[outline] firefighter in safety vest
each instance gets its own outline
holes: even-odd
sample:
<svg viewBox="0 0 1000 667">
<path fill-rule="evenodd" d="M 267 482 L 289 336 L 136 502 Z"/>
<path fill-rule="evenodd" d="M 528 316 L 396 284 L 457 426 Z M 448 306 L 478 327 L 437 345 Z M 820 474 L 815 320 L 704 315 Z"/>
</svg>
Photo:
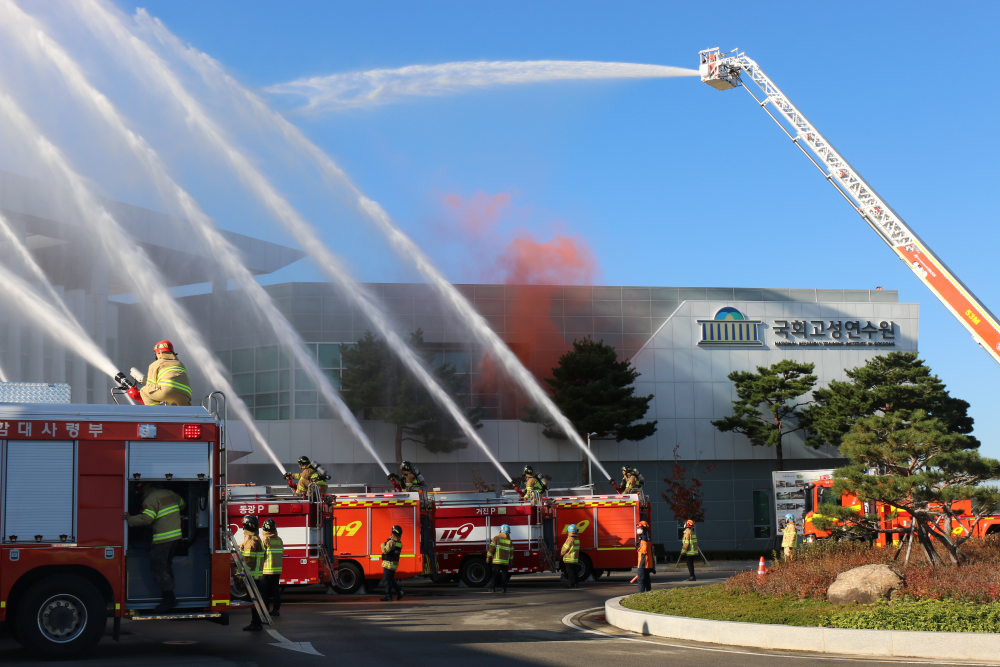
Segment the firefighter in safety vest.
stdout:
<svg viewBox="0 0 1000 667">
<path fill-rule="evenodd" d="M 687 581 L 696 581 L 694 565 L 695 559 L 699 554 L 698 539 L 694 529 L 695 522 L 689 519 L 685 523 L 685 528 L 682 538 L 682 554 L 685 558 L 689 574 Z"/>
<path fill-rule="evenodd" d="M 654 556 L 648 522 L 642 520 L 636 527 L 636 544 L 638 557 L 637 568 L 637 581 L 639 593 L 651 591 L 650 574 L 655 572 L 655 556 Z"/>
<path fill-rule="evenodd" d="M 623 494 L 636 494 L 641 493 L 642 485 L 641 477 L 636 469 L 623 465 L 622 470 L 623 477 L 621 485 Z"/>
<path fill-rule="evenodd" d="M 162 593 L 162 600 L 154 611 L 161 613 L 173 608 L 177 602 L 174 592 L 175 584 L 172 562 L 178 545 L 182 537 L 180 510 L 186 506 L 185 500 L 174 491 L 159 488 L 156 483 L 140 483 L 135 490 L 141 495 L 142 513 L 132 517 L 126 512 L 121 516 L 132 527 L 152 525 L 152 545 L 150 549 L 150 571 L 154 581 Z"/>
<path fill-rule="evenodd" d="M 531 466 L 525 466 L 524 470 L 525 486 L 525 496 L 531 505 L 537 506 L 542 504 L 542 496 L 546 486 L 540 475 L 536 475 Z"/>
<path fill-rule="evenodd" d="M 486 559 L 488 564 L 492 563 L 493 574 L 490 588 L 490 592 L 495 593 L 499 581 L 503 593 L 507 592 L 508 567 L 512 559 L 513 550 L 510 537 L 511 529 L 509 525 L 503 523 L 498 534 L 492 539 L 487 551 Z"/>
<path fill-rule="evenodd" d="M 421 492 L 425 485 L 425 481 L 422 477 L 417 469 L 408 461 L 403 461 L 400 466 L 400 478 L 403 486 L 403 490 L 407 492 Z"/>
<path fill-rule="evenodd" d="M 131 375 L 138 383 L 146 383 L 139 391 L 145 405 L 153 405 L 190 406 L 192 394 L 186 368 L 178 358 L 169 340 L 164 340 L 157 343 L 154 348 L 156 359 L 150 366 L 145 377 L 136 369 L 132 368 Z"/>
<path fill-rule="evenodd" d="M 793 514 L 785 514 L 786 523 L 783 529 L 782 545 L 784 558 L 791 559 L 793 555 L 793 549 L 796 543 L 797 533 Z"/>
<path fill-rule="evenodd" d="M 263 598 L 265 585 L 263 581 L 263 569 L 266 553 L 264 546 L 258 534 L 259 526 L 258 517 L 251 515 L 244 515 L 242 521 L 244 537 L 240 547 L 242 556 L 259 591 Z M 252 609 L 251 623 L 242 629 L 246 631 L 259 631 L 263 629 L 261 618 L 255 605 Z"/>
<path fill-rule="evenodd" d="M 390 538 L 381 545 L 382 556 L 381 560 L 383 568 L 383 581 L 385 589 L 385 597 L 380 601 L 393 601 L 392 592 L 394 589 L 397 593 L 396 601 L 401 600 L 405 593 L 395 580 L 395 574 L 399 564 L 400 556 L 403 546 L 400 540 L 402 536 L 402 528 L 398 525 L 393 525 Z"/>
<path fill-rule="evenodd" d="M 261 591 L 265 606 L 272 605 L 269 611 L 273 617 L 280 617 L 281 598 L 280 585 L 280 579 L 282 571 L 283 549 L 283 542 L 278 535 L 275 520 L 267 517 L 262 524 L 263 535 L 261 540 L 265 553 L 262 572 L 262 580 L 266 591 Z"/>
<path fill-rule="evenodd" d="M 298 464 L 300 468 L 300 473 L 295 473 L 285 472 L 285 478 L 291 480 L 299 480 L 295 492 L 305 497 L 309 494 L 309 486 L 316 485 L 321 498 L 328 493 L 328 483 L 324 477 L 316 469 L 316 464 L 310 461 L 309 457 L 303 455 L 298 460 Z"/>
<path fill-rule="evenodd" d="M 574 524 L 569 524 L 566 529 L 568 534 L 567 538 L 561 548 L 561 556 L 563 565 L 563 569 L 568 581 L 566 588 L 578 588 L 577 575 L 577 565 L 579 558 L 580 541 L 578 535 L 578 527 Z"/>
</svg>

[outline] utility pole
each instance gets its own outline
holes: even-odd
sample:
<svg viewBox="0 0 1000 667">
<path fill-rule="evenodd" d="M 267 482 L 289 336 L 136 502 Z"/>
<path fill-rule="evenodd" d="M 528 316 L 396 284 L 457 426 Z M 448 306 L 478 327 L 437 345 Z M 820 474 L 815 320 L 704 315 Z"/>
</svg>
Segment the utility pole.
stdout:
<svg viewBox="0 0 1000 667">
<path fill-rule="evenodd" d="M 588 455 L 588 473 L 587 480 L 589 484 L 593 487 L 594 485 L 592 477 L 592 455 Z M 591 452 L 591 436 L 595 436 L 598 434 L 596 433 L 587 433 L 587 442 L 588 452 Z"/>
</svg>

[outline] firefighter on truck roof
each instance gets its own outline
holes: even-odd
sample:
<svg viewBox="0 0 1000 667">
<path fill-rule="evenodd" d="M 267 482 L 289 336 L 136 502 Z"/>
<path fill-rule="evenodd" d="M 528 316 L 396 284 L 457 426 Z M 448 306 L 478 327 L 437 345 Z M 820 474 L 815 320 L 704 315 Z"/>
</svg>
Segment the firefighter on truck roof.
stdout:
<svg viewBox="0 0 1000 667">
<path fill-rule="evenodd" d="M 303 455 L 298 460 L 298 464 L 300 469 L 300 473 L 295 473 L 285 472 L 285 478 L 291 480 L 298 480 L 296 492 L 304 497 L 308 494 L 310 486 L 316 485 L 318 491 L 322 496 L 328 494 L 328 483 L 326 479 L 327 475 L 321 473 L 318 469 L 319 465 L 311 461 L 308 457 Z"/>
<path fill-rule="evenodd" d="M 158 613 L 166 612 L 176 606 L 177 600 L 174 592 L 175 584 L 172 561 L 182 536 L 180 511 L 186 507 L 185 501 L 179 494 L 167 489 L 162 489 L 155 483 L 146 482 L 137 485 L 136 490 L 141 495 L 142 513 L 132 517 L 126 512 L 121 517 L 132 527 L 152 525 L 152 545 L 150 549 L 150 571 L 154 581 L 162 594 L 162 600 L 154 610 Z"/>
<path fill-rule="evenodd" d="M 637 494 L 642 492 L 642 488 L 644 481 L 637 469 L 624 466 L 622 468 L 622 476 L 621 488 L 623 494 Z"/>
<path fill-rule="evenodd" d="M 153 405 L 190 406 L 192 394 L 186 368 L 178 358 L 169 340 L 164 340 L 157 343 L 154 348 L 156 359 L 149 367 L 147 374 L 143 376 L 136 368 L 131 370 L 132 377 L 139 383 L 145 383 L 140 392 L 144 404 Z"/>
<path fill-rule="evenodd" d="M 525 466 L 524 470 L 525 488 L 525 497 L 531 505 L 542 505 L 542 496 L 546 489 L 546 484 L 540 475 L 535 473 L 531 466 Z"/>
<path fill-rule="evenodd" d="M 400 478 L 404 491 L 409 492 L 421 492 L 425 485 L 425 481 L 419 471 L 408 461 L 403 461 L 400 465 Z"/>
</svg>

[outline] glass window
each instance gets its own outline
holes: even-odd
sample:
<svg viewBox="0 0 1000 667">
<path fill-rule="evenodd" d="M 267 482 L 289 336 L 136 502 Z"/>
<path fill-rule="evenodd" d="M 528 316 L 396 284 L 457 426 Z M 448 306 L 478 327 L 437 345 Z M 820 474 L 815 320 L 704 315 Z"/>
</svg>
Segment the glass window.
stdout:
<svg viewBox="0 0 1000 667">
<path fill-rule="evenodd" d="M 254 405 L 255 397 L 252 393 L 248 395 L 243 395 L 238 397 L 249 407 L 253 407 Z"/>
<path fill-rule="evenodd" d="M 291 417 L 291 411 L 290 406 L 281 406 L 279 413 L 279 420 L 289 420 Z"/>
<path fill-rule="evenodd" d="M 307 355 L 309 357 L 315 360 L 317 351 L 317 344 L 306 344 L 304 345 Z M 302 367 L 296 361 L 295 368 L 297 369 Z"/>
<path fill-rule="evenodd" d="M 231 351 L 217 351 L 216 355 L 220 362 L 223 366 L 228 372 L 232 373 L 232 364 L 231 359 L 232 355 Z"/>
<path fill-rule="evenodd" d="M 254 357 L 255 351 L 252 347 L 248 349 L 240 349 L 232 351 L 232 365 L 231 372 L 235 373 L 254 372 Z"/>
<path fill-rule="evenodd" d="M 341 364 L 340 352 L 340 348 L 338 344 L 319 344 L 318 349 L 318 354 L 319 366 L 322 368 L 340 368 Z"/>
<path fill-rule="evenodd" d="M 287 370 L 283 370 L 279 372 L 279 385 L 281 390 L 286 391 L 291 389 L 291 371 Z"/>
<path fill-rule="evenodd" d="M 770 490 L 762 489 L 758 490 L 753 490 L 753 498 L 754 538 L 769 538 L 771 535 L 771 507 L 770 498 L 771 494 Z"/>
<path fill-rule="evenodd" d="M 313 405 L 295 405 L 295 419 L 317 419 L 317 406 Z"/>
<path fill-rule="evenodd" d="M 256 406 L 264 406 L 277 405 L 279 402 L 279 395 L 276 393 L 261 393 L 256 395 Z"/>
<path fill-rule="evenodd" d="M 340 378 L 340 370 L 334 370 L 324 369 L 323 372 L 328 378 L 335 389 L 339 390 L 341 389 Z"/>
<path fill-rule="evenodd" d="M 278 420 L 280 416 L 279 408 L 275 407 L 269 407 L 265 408 L 257 408 L 255 416 L 256 420 Z"/>
<path fill-rule="evenodd" d="M 445 356 L 445 361 L 454 365 L 457 373 L 469 373 L 471 366 L 471 354 L 468 352 L 448 352 Z"/>
<path fill-rule="evenodd" d="M 247 373 L 243 374 L 233 375 L 233 387 L 237 394 L 241 395 L 248 394 L 252 394 L 255 390 L 254 377 L 254 373 Z"/>
<path fill-rule="evenodd" d="M 280 368 L 281 361 L 278 346 L 269 346 L 265 347 L 260 347 L 256 349 L 256 368 L 258 371 L 265 370 L 271 370 Z"/>
<path fill-rule="evenodd" d="M 445 361 L 443 352 L 435 352 L 431 362 L 433 368 L 437 368 L 444 365 Z"/>
<path fill-rule="evenodd" d="M 267 372 L 260 372 L 256 373 L 256 392 L 271 392 L 279 390 L 280 382 L 279 371 L 269 371 Z"/>
<path fill-rule="evenodd" d="M 312 380 L 307 373 L 301 370 L 297 370 L 295 374 L 295 389 L 300 390 L 316 390 L 317 388 Z"/>
<path fill-rule="evenodd" d="M 317 392 L 313 391 L 295 391 L 295 405 L 306 404 L 313 404 L 317 403 Z"/>
<path fill-rule="evenodd" d="M 318 419 L 325 420 L 331 420 L 335 418 L 333 411 L 329 406 L 323 404 L 318 406 Z"/>
</svg>

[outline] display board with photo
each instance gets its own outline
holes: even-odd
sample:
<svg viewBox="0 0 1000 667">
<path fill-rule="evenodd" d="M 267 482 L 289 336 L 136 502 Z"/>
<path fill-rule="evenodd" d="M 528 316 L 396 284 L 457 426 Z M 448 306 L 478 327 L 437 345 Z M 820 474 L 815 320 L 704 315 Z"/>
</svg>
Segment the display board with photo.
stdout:
<svg viewBox="0 0 1000 667">
<path fill-rule="evenodd" d="M 787 471 L 772 471 L 772 478 L 775 501 L 776 525 L 779 533 L 783 527 L 786 513 L 794 516 L 798 534 L 802 535 L 806 492 L 805 485 L 810 482 L 831 479 L 833 470 L 825 470 Z"/>
</svg>

